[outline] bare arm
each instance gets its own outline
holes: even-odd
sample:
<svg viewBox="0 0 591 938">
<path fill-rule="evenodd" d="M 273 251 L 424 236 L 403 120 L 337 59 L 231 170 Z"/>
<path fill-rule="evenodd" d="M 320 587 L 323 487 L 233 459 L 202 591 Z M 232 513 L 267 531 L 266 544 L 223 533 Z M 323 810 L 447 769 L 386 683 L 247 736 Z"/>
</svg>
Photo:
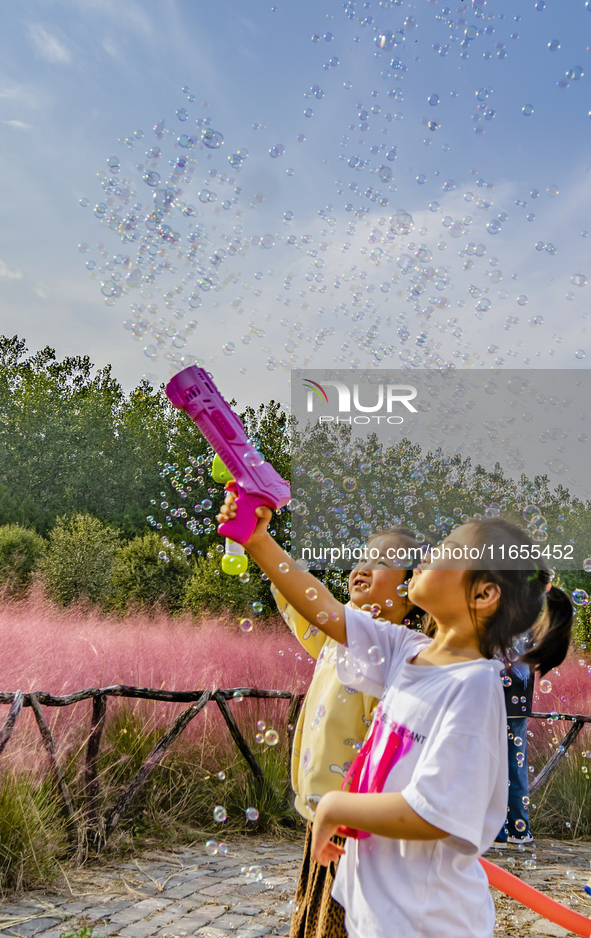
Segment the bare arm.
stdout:
<svg viewBox="0 0 591 938">
<path fill-rule="evenodd" d="M 344 606 L 336 600 L 325 586 L 308 572 L 298 569 L 293 563 L 291 558 L 275 541 L 268 533 L 267 528 L 272 516 L 271 510 L 265 507 L 261 507 L 256 510 L 259 520 L 251 538 L 244 546 L 252 558 L 293 607 L 310 622 L 341 644 L 346 642 L 346 634 Z M 236 512 L 234 494 L 228 493 L 217 519 L 220 523 L 234 516 Z M 287 573 L 282 571 L 287 564 Z"/>
<path fill-rule="evenodd" d="M 449 836 L 446 832 L 437 828 L 424 820 L 411 808 L 400 793 L 356 794 L 339 791 L 331 791 L 321 799 L 315 815 L 313 825 L 312 853 L 315 860 L 325 866 L 345 851 L 329 841 L 340 825 L 389 838 L 411 840 L 437 840 Z"/>
</svg>

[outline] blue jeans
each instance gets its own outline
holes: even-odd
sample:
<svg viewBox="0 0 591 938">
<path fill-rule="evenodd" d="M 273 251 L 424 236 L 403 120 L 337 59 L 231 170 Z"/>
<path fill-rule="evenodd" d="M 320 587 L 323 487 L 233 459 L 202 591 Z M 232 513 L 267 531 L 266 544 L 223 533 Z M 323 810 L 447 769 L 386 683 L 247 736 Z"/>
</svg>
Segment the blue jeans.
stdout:
<svg viewBox="0 0 591 938">
<path fill-rule="evenodd" d="M 529 783 L 527 759 L 527 718 L 508 718 L 508 725 L 508 744 L 509 785 L 508 792 L 508 810 L 507 819 L 503 828 L 496 839 L 499 842 L 506 842 L 508 837 L 514 837 L 520 840 L 528 836 L 530 832 L 528 803 L 524 804 L 523 799 L 528 798 L 529 788 Z M 522 740 L 521 745 L 515 745 L 515 738 Z"/>
</svg>

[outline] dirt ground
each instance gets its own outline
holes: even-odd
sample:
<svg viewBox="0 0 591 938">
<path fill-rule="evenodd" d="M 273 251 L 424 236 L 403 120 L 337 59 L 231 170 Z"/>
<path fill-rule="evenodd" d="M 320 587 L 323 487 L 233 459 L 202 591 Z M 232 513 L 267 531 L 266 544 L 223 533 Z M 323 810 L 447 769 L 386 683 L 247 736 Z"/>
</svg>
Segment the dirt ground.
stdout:
<svg viewBox="0 0 591 938">
<path fill-rule="evenodd" d="M 554 841 L 547 839 L 536 839 L 535 843 L 522 848 L 491 849 L 486 856 L 488 860 L 508 870 L 535 888 L 561 903 L 590 918 L 590 935 L 591 931 L 591 897 L 585 893 L 584 887 L 591 877 L 591 843 Z M 564 936 L 573 934 L 545 920 L 513 900 L 493 889 L 497 917 L 495 936 L 506 938 L 534 938 L 538 936 Z"/>
</svg>

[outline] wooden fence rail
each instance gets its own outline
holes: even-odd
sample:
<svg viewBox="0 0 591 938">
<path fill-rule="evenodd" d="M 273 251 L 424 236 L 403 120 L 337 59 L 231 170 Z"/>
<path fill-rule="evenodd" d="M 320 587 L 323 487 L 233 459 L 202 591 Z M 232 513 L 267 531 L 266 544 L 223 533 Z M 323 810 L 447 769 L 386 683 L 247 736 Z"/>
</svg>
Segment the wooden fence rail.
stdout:
<svg viewBox="0 0 591 938">
<path fill-rule="evenodd" d="M 241 732 L 227 701 L 246 698 L 263 699 L 284 699 L 290 701 L 286 719 L 288 736 L 290 740 L 305 695 L 291 692 L 244 687 L 227 689 L 184 691 L 179 692 L 123 685 L 114 685 L 102 688 L 87 688 L 68 695 L 56 696 L 43 692 L 0 692 L 0 704 L 9 705 L 8 715 L 0 729 L 0 756 L 8 744 L 22 709 L 28 707 L 32 709 L 55 778 L 68 828 L 68 834 L 72 848 L 80 851 L 84 841 L 90 842 L 98 850 L 104 845 L 167 751 L 195 717 L 212 701 L 216 704 L 238 749 L 244 758 L 257 784 L 263 788 L 269 784 L 260 765 Z M 108 811 L 102 819 L 98 810 L 100 791 L 98 765 L 101 739 L 106 720 L 109 696 L 190 704 L 161 736 L 115 804 Z M 84 807 L 81 824 L 77 822 L 71 795 L 58 760 L 55 740 L 43 716 L 42 707 L 65 707 L 85 700 L 92 700 L 90 730 L 86 746 L 85 766 Z M 533 713 L 532 718 L 573 723 L 562 742 L 530 784 L 531 794 L 545 783 L 586 724 L 591 723 L 591 716 L 559 713 Z"/>
</svg>

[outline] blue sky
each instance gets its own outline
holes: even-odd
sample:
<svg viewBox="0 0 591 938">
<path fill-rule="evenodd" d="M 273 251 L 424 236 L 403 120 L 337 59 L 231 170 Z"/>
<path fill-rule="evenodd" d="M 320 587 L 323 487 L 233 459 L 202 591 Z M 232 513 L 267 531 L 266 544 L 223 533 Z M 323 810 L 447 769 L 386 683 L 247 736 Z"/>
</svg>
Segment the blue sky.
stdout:
<svg viewBox="0 0 591 938">
<path fill-rule="evenodd" d="M 267 0 L 144 0 L 44 0 L 10 5 L 4 12 L 1 46 L 0 107 L 2 181 L 0 269 L 2 332 L 25 337 L 32 351 L 49 343 L 60 354 L 87 354 L 100 367 L 108 362 L 127 389 L 147 373 L 159 382 L 192 359 L 206 363 L 226 396 L 253 403 L 274 397 L 287 403 L 291 368 L 438 366 L 588 368 L 589 240 L 591 98 L 588 91 L 591 5 L 582 0 L 516 0 L 356 3 Z M 158 223 L 178 232 L 178 240 L 158 239 L 145 224 L 156 191 L 177 187 Z M 115 228 L 133 214 L 136 240 L 125 240 L 94 213 L 103 201 L 106 219 L 119 206 Z M 130 192 L 127 201 L 101 187 L 98 172 Z M 143 181 L 148 172 L 159 172 L 160 182 L 155 188 Z M 249 155 L 232 166 L 227 158 L 245 149 Z M 180 155 L 187 158 L 185 174 L 174 172 Z M 211 149 L 211 131 L 222 135 L 223 143 Z M 155 160 L 145 154 L 157 145 L 163 154 Z M 182 134 L 195 139 L 188 147 L 178 146 Z M 152 129 L 164 118 L 162 140 Z"/>
</svg>

